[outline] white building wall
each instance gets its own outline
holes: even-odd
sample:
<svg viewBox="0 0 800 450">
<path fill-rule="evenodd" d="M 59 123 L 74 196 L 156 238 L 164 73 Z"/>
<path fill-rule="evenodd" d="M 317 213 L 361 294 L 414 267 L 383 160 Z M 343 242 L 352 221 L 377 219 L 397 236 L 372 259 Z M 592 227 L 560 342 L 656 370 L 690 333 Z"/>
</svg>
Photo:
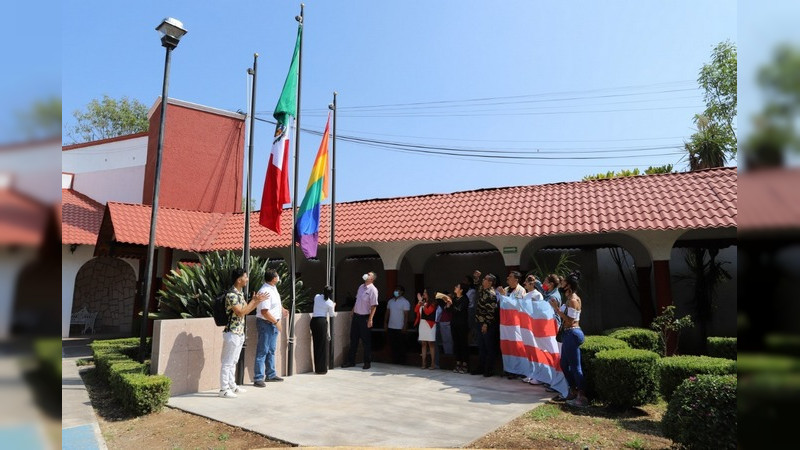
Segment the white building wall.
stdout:
<svg viewBox="0 0 800 450">
<path fill-rule="evenodd" d="M 132 167 L 76 174 L 73 183 L 73 189 L 92 198 L 100 203 L 105 205 L 108 201 L 142 204 L 142 188 L 144 181 L 145 165 Z"/>
<path fill-rule="evenodd" d="M 110 201 L 134 203 L 141 203 L 147 152 L 148 136 L 143 136 L 136 138 L 128 139 L 62 151 L 62 172 L 74 174 L 73 185 L 74 189 L 104 204 Z"/>
</svg>

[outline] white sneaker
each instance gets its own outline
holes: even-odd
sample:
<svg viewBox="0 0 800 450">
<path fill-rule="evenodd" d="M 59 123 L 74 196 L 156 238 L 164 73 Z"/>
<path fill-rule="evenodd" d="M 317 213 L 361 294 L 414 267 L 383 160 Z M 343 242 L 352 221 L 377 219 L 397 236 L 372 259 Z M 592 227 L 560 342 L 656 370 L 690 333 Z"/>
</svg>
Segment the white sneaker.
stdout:
<svg viewBox="0 0 800 450">
<path fill-rule="evenodd" d="M 219 397 L 226 398 L 236 398 L 237 396 L 234 392 L 229 389 L 222 391 L 219 392 Z"/>
<path fill-rule="evenodd" d="M 529 383 L 531 380 L 531 378 L 527 377 L 523 378 L 521 378 L 521 381 L 525 383 Z"/>
<path fill-rule="evenodd" d="M 539 381 L 535 379 L 530 379 L 529 382 L 529 384 L 534 385 L 543 385 L 544 383 Z"/>
<path fill-rule="evenodd" d="M 238 394 L 240 393 L 244 393 L 248 392 L 243 388 L 238 386 L 231 390 L 233 391 L 233 392 Z"/>
</svg>

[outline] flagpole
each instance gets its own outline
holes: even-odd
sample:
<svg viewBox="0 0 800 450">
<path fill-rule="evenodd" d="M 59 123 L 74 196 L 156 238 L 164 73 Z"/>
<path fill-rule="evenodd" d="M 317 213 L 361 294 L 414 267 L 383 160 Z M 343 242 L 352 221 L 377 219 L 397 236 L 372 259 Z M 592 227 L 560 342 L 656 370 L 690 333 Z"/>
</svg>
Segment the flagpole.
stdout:
<svg viewBox="0 0 800 450">
<path fill-rule="evenodd" d="M 295 334 L 294 320 L 296 304 L 296 244 L 295 227 L 297 207 L 298 186 L 299 160 L 300 115 L 301 95 L 302 63 L 302 32 L 301 35 L 298 54 L 298 79 L 297 90 L 295 127 L 295 155 L 292 206 L 291 250 L 290 257 L 292 292 L 292 300 L 289 315 L 287 363 L 287 376 L 293 375 L 294 341 Z M 301 8 L 300 15 L 295 18 L 302 30 L 303 27 L 303 14 L 304 4 L 301 3 Z"/>
<path fill-rule="evenodd" d="M 258 54 L 254 52 L 254 61 L 252 69 L 248 68 L 247 73 L 252 76 L 251 99 L 249 112 L 250 116 L 248 151 L 247 177 L 246 181 L 244 234 L 243 247 L 243 257 L 242 266 L 245 272 L 249 274 L 250 270 L 250 225 L 251 205 L 250 205 L 254 148 L 254 119 L 256 95 L 257 63 Z M 246 342 L 242 347 L 237 363 L 236 379 L 236 383 L 240 385 L 244 383 L 244 379 L 245 365 L 244 356 L 246 352 Z M 244 291 L 246 299 L 250 290 L 248 281 L 245 287 Z"/>
<path fill-rule="evenodd" d="M 334 302 L 336 301 L 335 276 L 335 223 L 336 187 L 335 165 L 336 157 L 336 104 L 337 92 L 333 91 L 333 103 L 328 106 L 333 112 L 332 135 L 331 168 L 331 208 L 330 231 L 330 240 L 328 252 L 329 253 L 328 262 L 328 272 L 329 284 L 332 288 Z M 330 346 L 329 351 L 329 369 L 334 369 L 334 348 L 335 350 L 334 339 L 335 333 L 334 318 L 331 317 L 329 323 Z"/>
</svg>

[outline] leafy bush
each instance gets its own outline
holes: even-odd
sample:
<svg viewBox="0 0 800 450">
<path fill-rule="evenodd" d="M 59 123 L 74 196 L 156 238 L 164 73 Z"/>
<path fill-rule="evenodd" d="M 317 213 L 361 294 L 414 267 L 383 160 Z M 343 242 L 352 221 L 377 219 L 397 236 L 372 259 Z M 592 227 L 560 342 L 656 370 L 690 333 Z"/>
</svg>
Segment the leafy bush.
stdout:
<svg viewBox="0 0 800 450">
<path fill-rule="evenodd" d="M 615 350 L 607 350 L 597 353 L 591 363 L 596 386 L 600 400 L 606 401 L 616 407 L 628 408 L 654 402 L 657 398 L 657 363 L 660 357 L 657 353 L 645 350 L 633 349 L 619 349 Z"/>
<path fill-rule="evenodd" d="M 168 402 L 171 384 L 171 380 L 167 377 L 163 375 L 147 375 L 139 373 L 127 373 L 122 375 L 123 383 L 123 388 L 119 397 L 122 403 L 128 410 L 137 415 L 142 415 L 161 410 L 164 405 Z"/>
<path fill-rule="evenodd" d="M 700 375 L 684 380 L 676 389 L 662 420 L 662 427 L 665 436 L 690 448 L 707 448 L 711 449 L 724 448 L 736 449 L 737 445 L 736 439 L 737 429 L 737 379 L 735 375 Z"/>
<path fill-rule="evenodd" d="M 127 338 L 114 340 L 96 341 L 90 344 L 93 354 L 98 375 L 107 380 L 116 399 L 130 412 L 137 415 L 141 415 L 160 410 L 168 401 L 171 383 L 169 378 L 159 375 L 154 376 L 148 375 L 150 365 L 137 362 L 127 355 L 138 353 L 139 338 Z"/>
<path fill-rule="evenodd" d="M 235 280 L 230 279 L 233 268 L 241 267 L 241 257 L 233 252 L 227 251 L 199 255 L 200 263 L 190 265 L 179 263 L 178 268 L 170 271 L 163 281 L 164 289 L 158 291 L 157 295 L 159 300 L 158 312 L 151 313 L 149 317 L 153 319 L 163 319 L 209 317 L 213 316 L 213 301 L 216 296 L 230 288 Z M 292 288 L 287 264 L 283 262 L 278 264 L 270 263 L 269 259 L 263 259 L 252 256 L 250 262 L 248 299 L 262 286 L 266 269 L 270 266 L 277 271 L 281 280 L 287 280 L 276 285 L 285 308 L 290 309 Z M 304 289 L 302 280 L 296 280 L 296 312 L 311 311 L 313 300 L 309 294 L 308 289 Z"/>
<path fill-rule="evenodd" d="M 604 333 L 610 337 L 624 341 L 631 347 L 629 348 L 653 351 L 657 353 L 661 352 L 660 338 L 658 333 L 652 330 L 643 328 L 629 327 L 625 327 L 605 331 Z"/>
<path fill-rule="evenodd" d="M 708 356 L 736 360 L 737 358 L 737 337 L 707 337 L 707 350 Z"/>
<path fill-rule="evenodd" d="M 60 339 L 39 339 L 34 342 L 34 352 L 41 368 L 48 378 L 52 381 L 60 380 L 62 375 L 61 356 L 62 345 Z"/>
<path fill-rule="evenodd" d="M 658 361 L 660 382 L 660 392 L 666 401 L 670 400 L 675 390 L 685 379 L 702 374 L 715 375 L 727 375 L 736 373 L 736 362 L 732 360 L 723 358 L 714 358 L 706 356 L 672 356 L 663 358 Z"/>
<path fill-rule="evenodd" d="M 581 346 L 581 365 L 584 376 L 585 394 L 591 398 L 595 397 L 597 392 L 595 385 L 594 368 L 593 370 L 592 362 L 596 354 L 602 351 L 616 349 L 624 349 L 630 347 L 627 343 L 618 339 L 605 336 L 586 336 L 584 342 Z"/>
<path fill-rule="evenodd" d="M 760 369 L 744 375 L 740 372 L 738 380 L 737 402 L 738 410 L 738 420 L 739 444 L 741 448 L 759 448 L 765 445 L 765 437 L 785 436 L 793 430 L 796 425 L 795 413 L 800 402 L 800 374 L 794 369 L 789 369 L 783 360 L 772 366 L 765 359 L 758 362 Z M 770 371 L 770 367 L 776 367 L 776 372 Z"/>
</svg>

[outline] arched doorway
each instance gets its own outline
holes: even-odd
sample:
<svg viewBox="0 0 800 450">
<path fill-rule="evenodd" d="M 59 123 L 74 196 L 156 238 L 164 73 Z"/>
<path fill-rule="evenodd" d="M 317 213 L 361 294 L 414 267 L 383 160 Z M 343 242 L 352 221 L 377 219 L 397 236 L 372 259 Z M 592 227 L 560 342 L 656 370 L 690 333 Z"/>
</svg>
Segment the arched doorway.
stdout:
<svg viewBox="0 0 800 450">
<path fill-rule="evenodd" d="M 117 258 L 107 257 L 99 257 L 91 260 L 82 266 L 76 277 L 72 312 L 76 312 L 85 306 L 91 312 L 98 312 L 95 324 L 97 332 L 117 334 L 130 334 L 136 288 L 136 278 L 133 268 L 125 262 Z"/>
</svg>

